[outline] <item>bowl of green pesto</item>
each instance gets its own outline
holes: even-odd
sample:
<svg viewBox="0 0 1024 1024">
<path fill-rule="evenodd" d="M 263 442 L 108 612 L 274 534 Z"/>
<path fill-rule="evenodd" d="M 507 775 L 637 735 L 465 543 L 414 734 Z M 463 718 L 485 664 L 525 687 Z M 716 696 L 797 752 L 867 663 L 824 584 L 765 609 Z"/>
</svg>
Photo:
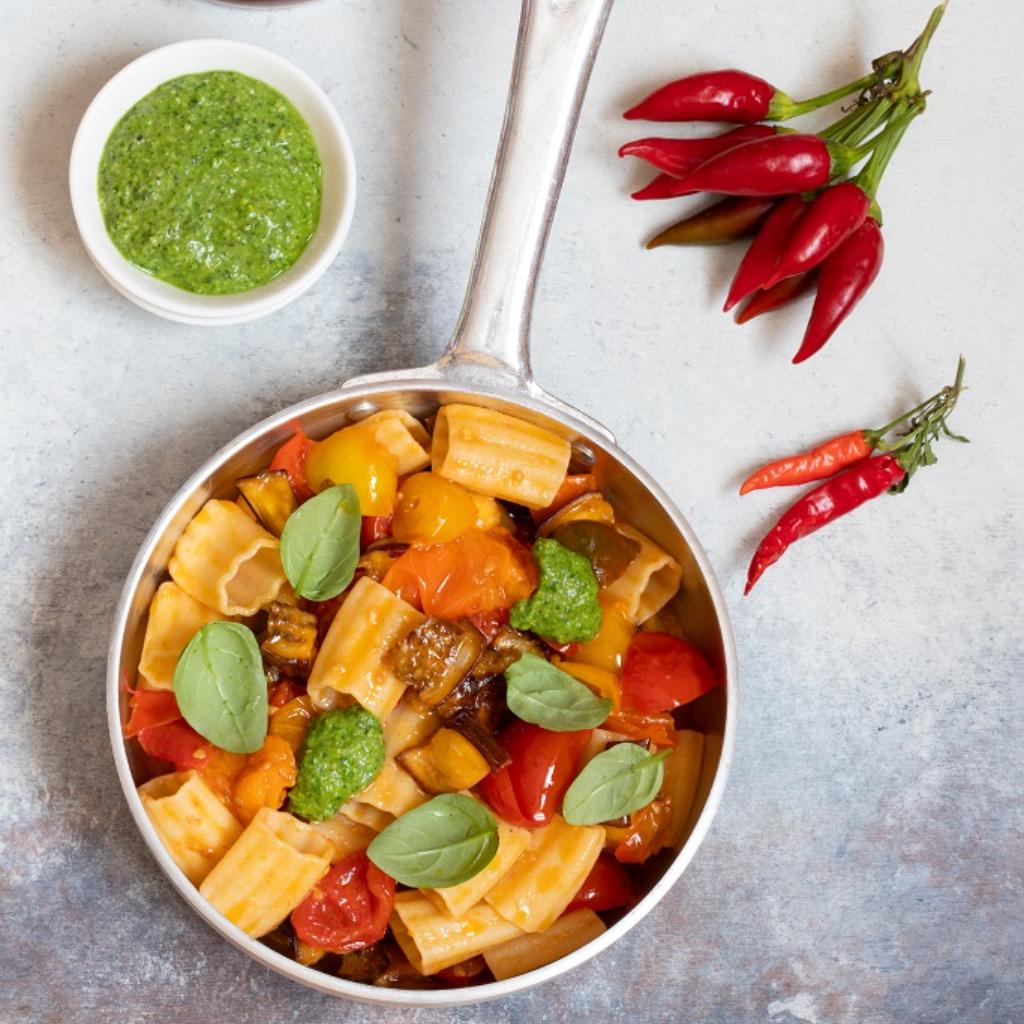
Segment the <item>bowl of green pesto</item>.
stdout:
<svg viewBox="0 0 1024 1024">
<path fill-rule="evenodd" d="M 79 126 L 71 156 L 70 187 L 75 216 L 87 251 L 107 280 L 138 305 L 158 315 L 188 323 L 216 325 L 244 322 L 276 311 L 311 286 L 335 257 L 350 226 L 355 201 L 355 167 L 348 136 L 332 104 L 310 78 L 285 60 L 256 46 L 223 40 L 197 40 L 156 49 L 124 68 L 97 94 Z"/>
</svg>

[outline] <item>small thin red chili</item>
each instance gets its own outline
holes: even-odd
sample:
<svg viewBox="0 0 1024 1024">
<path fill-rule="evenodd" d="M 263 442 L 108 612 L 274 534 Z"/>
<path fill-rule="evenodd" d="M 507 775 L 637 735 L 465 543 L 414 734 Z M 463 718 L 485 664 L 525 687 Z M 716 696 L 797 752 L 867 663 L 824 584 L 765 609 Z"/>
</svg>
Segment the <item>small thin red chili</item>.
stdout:
<svg viewBox="0 0 1024 1024">
<path fill-rule="evenodd" d="M 790 130 L 770 125 L 753 124 L 740 126 L 720 135 L 711 137 L 682 139 L 658 137 L 642 138 L 625 144 L 617 151 L 620 157 L 632 156 L 642 159 L 657 169 L 675 177 L 682 177 L 694 170 L 708 159 L 740 144 L 758 139 L 771 137 Z"/>
<path fill-rule="evenodd" d="M 775 205 L 775 199 L 759 197 L 728 197 L 661 231 L 646 243 L 646 248 L 651 249 L 666 245 L 700 245 L 725 243 L 755 234 Z"/>
<path fill-rule="evenodd" d="M 744 324 L 761 315 L 777 310 L 795 301 L 811 290 L 816 280 L 814 272 L 784 279 L 770 288 L 760 290 L 754 293 L 735 317 L 736 324 Z"/>
<path fill-rule="evenodd" d="M 781 249 L 806 212 L 808 204 L 797 195 L 783 200 L 766 219 L 737 269 L 723 308 L 727 312 L 742 300 L 762 287 L 774 269 Z"/>
</svg>

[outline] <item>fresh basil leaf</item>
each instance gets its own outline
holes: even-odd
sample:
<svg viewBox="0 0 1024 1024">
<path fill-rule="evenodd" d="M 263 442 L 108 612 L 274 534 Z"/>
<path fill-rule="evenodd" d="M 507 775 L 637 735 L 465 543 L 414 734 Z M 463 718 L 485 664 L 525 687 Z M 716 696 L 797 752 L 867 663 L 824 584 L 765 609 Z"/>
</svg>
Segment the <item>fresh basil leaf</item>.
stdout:
<svg viewBox="0 0 1024 1024">
<path fill-rule="evenodd" d="M 375 837 L 367 849 L 367 856 L 379 868 L 404 885 L 427 888 L 441 888 L 460 884 L 475 876 L 491 862 L 498 849 L 497 823 L 492 814 L 481 803 L 466 796 L 452 793 L 439 796 L 400 816 Z"/>
<path fill-rule="evenodd" d="M 234 753 L 250 753 L 260 749 L 266 737 L 268 718 L 267 686 L 258 644 L 252 631 L 238 622 L 215 621 L 201 627 L 182 652 L 174 671 L 173 692 L 185 721 L 203 737 L 219 748 Z"/>
<path fill-rule="evenodd" d="M 297 595 L 316 601 L 327 600 L 340 594 L 351 582 L 360 555 L 359 542 L 361 519 L 358 498 L 352 484 L 342 484 L 328 488 L 299 507 L 287 520 L 281 536 L 281 559 L 286 574 Z"/>
<path fill-rule="evenodd" d="M 505 671 L 508 707 L 518 718 L 558 733 L 597 727 L 605 721 L 612 708 L 612 701 L 597 696 L 586 686 L 538 655 L 526 652 Z"/>
<path fill-rule="evenodd" d="M 668 756 L 668 749 L 652 756 L 640 745 L 632 743 L 619 743 L 598 754 L 587 764 L 570 786 L 564 797 L 562 812 L 566 821 L 574 825 L 592 825 L 622 817 L 650 803 L 660 790 L 664 776 L 663 760 Z"/>
</svg>

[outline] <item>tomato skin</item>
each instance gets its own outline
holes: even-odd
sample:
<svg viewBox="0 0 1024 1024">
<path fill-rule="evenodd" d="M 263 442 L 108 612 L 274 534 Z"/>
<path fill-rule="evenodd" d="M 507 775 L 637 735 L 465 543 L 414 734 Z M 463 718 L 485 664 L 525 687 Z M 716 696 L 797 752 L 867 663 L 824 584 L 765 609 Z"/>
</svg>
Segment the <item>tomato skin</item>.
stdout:
<svg viewBox="0 0 1024 1024">
<path fill-rule="evenodd" d="M 393 563 L 383 581 L 383 585 L 430 616 L 445 619 L 468 617 L 510 606 L 532 594 L 537 582 L 537 570 L 530 551 L 506 533 L 472 530 L 449 542 L 422 547 L 410 547 Z"/>
<path fill-rule="evenodd" d="M 500 608 L 469 616 L 469 620 L 484 637 L 488 644 L 492 643 L 497 636 L 508 624 L 509 612 L 508 608 Z"/>
<path fill-rule="evenodd" d="M 671 715 L 640 712 L 632 709 L 621 708 L 609 715 L 603 727 L 609 730 L 625 735 L 634 740 L 650 740 L 655 746 L 664 747 L 675 746 L 675 724 Z"/>
<path fill-rule="evenodd" d="M 308 483 L 306 471 L 306 461 L 313 444 L 297 421 L 294 425 L 295 434 L 277 450 L 269 466 L 268 471 L 282 470 L 286 472 L 297 499 L 301 502 L 313 497 L 314 493 Z"/>
<path fill-rule="evenodd" d="M 670 802 L 665 799 L 656 799 L 630 816 L 630 825 L 624 837 L 614 850 L 614 858 L 621 863 L 641 864 L 665 846 L 663 837 L 670 820 Z"/>
<path fill-rule="evenodd" d="M 306 474 L 310 488 L 316 492 L 323 490 L 329 482 L 335 485 L 347 483 L 354 489 L 363 515 L 376 517 L 389 515 L 393 512 L 397 488 L 397 462 L 388 450 L 376 442 L 369 431 L 356 426 L 343 428 L 319 442 L 310 449 L 306 465 Z"/>
<path fill-rule="evenodd" d="M 635 637 L 627 650 L 621 676 L 623 708 L 650 713 L 665 712 L 694 700 L 715 687 L 719 680 L 704 655 L 691 645 L 669 634 L 654 632 L 640 632 Z"/>
<path fill-rule="evenodd" d="M 546 825 L 560 808 L 563 796 L 577 773 L 580 757 L 592 731 L 553 732 L 523 721 L 515 721 L 496 737 L 511 759 L 511 763 L 484 778 L 479 787 L 481 794 L 492 809 L 509 823 L 528 828 L 537 828 Z"/>
<path fill-rule="evenodd" d="M 563 507 L 584 494 L 598 490 L 596 478 L 593 474 L 586 474 L 567 475 L 563 480 L 551 504 L 542 509 L 532 510 L 531 514 L 535 524 L 540 525 Z"/>
<path fill-rule="evenodd" d="M 364 851 L 356 851 L 332 867 L 291 914 L 291 923 L 297 937 L 309 945 L 341 954 L 369 946 L 383 938 L 394 905 L 395 881 L 372 863 Z"/>
<path fill-rule="evenodd" d="M 203 761 L 195 757 L 197 751 L 208 742 L 180 718 L 179 720 L 144 729 L 138 735 L 138 740 L 143 750 L 151 756 L 173 763 L 179 771 L 202 767 Z"/>
<path fill-rule="evenodd" d="M 360 551 L 365 551 L 369 546 L 378 541 L 390 537 L 392 533 L 393 514 L 378 516 L 363 516 L 360 534 Z"/>
<path fill-rule="evenodd" d="M 305 687 L 288 678 L 282 678 L 271 690 L 268 698 L 270 707 L 280 708 L 289 702 L 302 695 L 306 692 Z"/>
<path fill-rule="evenodd" d="M 587 907 L 595 912 L 628 905 L 634 901 L 634 891 L 631 877 L 625 868 L 611 856 L 602 853 L 567 908 L 566 912 Z"/>
<path fill-rule="evenodd" d="M 139 735 L 142 731 L 173 722 L 183 718 L 172 690 L 157 690 L 129 689 L 130 694 L 129 707 L 129 718 L 122 728 L 125 739 Z"/>
<path fill-rule="evenodd" d="M 430 472 L 421 472 L 406 478 L 402 483 L 398 492 L 395 509 L 394 538 L 401 543 L 428 545 L 451 541 L 476 526 L 478 515 L 477 505 L 470 493 L 458 485 Z"/>
</svg>

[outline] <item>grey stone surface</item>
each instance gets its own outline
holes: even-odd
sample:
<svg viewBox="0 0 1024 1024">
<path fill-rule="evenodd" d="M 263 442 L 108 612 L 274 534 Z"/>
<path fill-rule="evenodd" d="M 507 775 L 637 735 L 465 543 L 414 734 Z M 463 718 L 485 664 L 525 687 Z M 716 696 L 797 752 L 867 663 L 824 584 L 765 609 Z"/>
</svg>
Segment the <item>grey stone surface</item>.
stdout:
<svg viewBox="0 0 1024 1024">
<path fill-rule="evenodd" d="M 458 308 L 496 138 L 517 15 L 513 0 L 325 0 L 296 10 L 253 14 L 190 0 L 55 0 L 4 4 L 1 254 L 3 388 L 0 507 L 0 907 L 0 1021 L 51 1024 L 238 1021 L 675 1022 L 802 1024 L 1007 1024 L 1024 1020 L 1024 852 L 1021 605 L 1022 263 L 1018 112 L 1024 18 L 1018 0 L 955 0 L 927 63 L 930 112 L 910 133 L 883 189 L 889 260 L 871 296 L 824 353 L 800 369 L 789 366 L 805 309 L 739 329 L 716 312 L 735 251 L 641 251 L 638 241 L 676 212 L 625 198 L 644 176 L 613 158 L 616 146 L 648 128 L 622 124 L 617 112 L 655 83 L 696 68 L 735 65 L 757 70 L 798 96 L 855 75 L 867 58 L 909 40 L 928 13 L 917 0 L 787 0 L 771 5 L 619 0 L 597 68 L 551 243 L 535 318 L 536 371 L 547 387 L 606 421 L 677 499 L 707 546 L 733 607 L 743 677 L 738 759 L 723 807 L 693 866 L 646 923 L 576 974 L 508 1002 L 457 1011 L 378 1011 L 324 998 L 266 972 L 226 945 L 185 908 L 151 861 L 125 809 L 110 759 L 103 712 L 103 663 L 113 607 L 134 552 L 158 511 L 197 464 L 252 421 L 359 372 L 424 362 L 438 352 Z M 130 305 L 103 282 L 78 244 L 64 179 L 73 130 L 92 94 L 126 61 L 161 43 L 212 34 L 258 42 L 301 64 L 330 92 L 354 138 L 361 188 L 354 230 L 343 253 L 315 289 L 277 316 L 243 327 L 207 331 L 164 323 Z M 740 584 L 753 542 L 787 499 L 771 493 L 736 499 L 735 484 L 755 462 L 854 425 L 878 423 L 947 380 L 962 349 L 971 381 L 956 423 L 975 443 L 945 448 L 903 498 L 882 500 L 794 550 L 744 602 Z"/>
</svg>

